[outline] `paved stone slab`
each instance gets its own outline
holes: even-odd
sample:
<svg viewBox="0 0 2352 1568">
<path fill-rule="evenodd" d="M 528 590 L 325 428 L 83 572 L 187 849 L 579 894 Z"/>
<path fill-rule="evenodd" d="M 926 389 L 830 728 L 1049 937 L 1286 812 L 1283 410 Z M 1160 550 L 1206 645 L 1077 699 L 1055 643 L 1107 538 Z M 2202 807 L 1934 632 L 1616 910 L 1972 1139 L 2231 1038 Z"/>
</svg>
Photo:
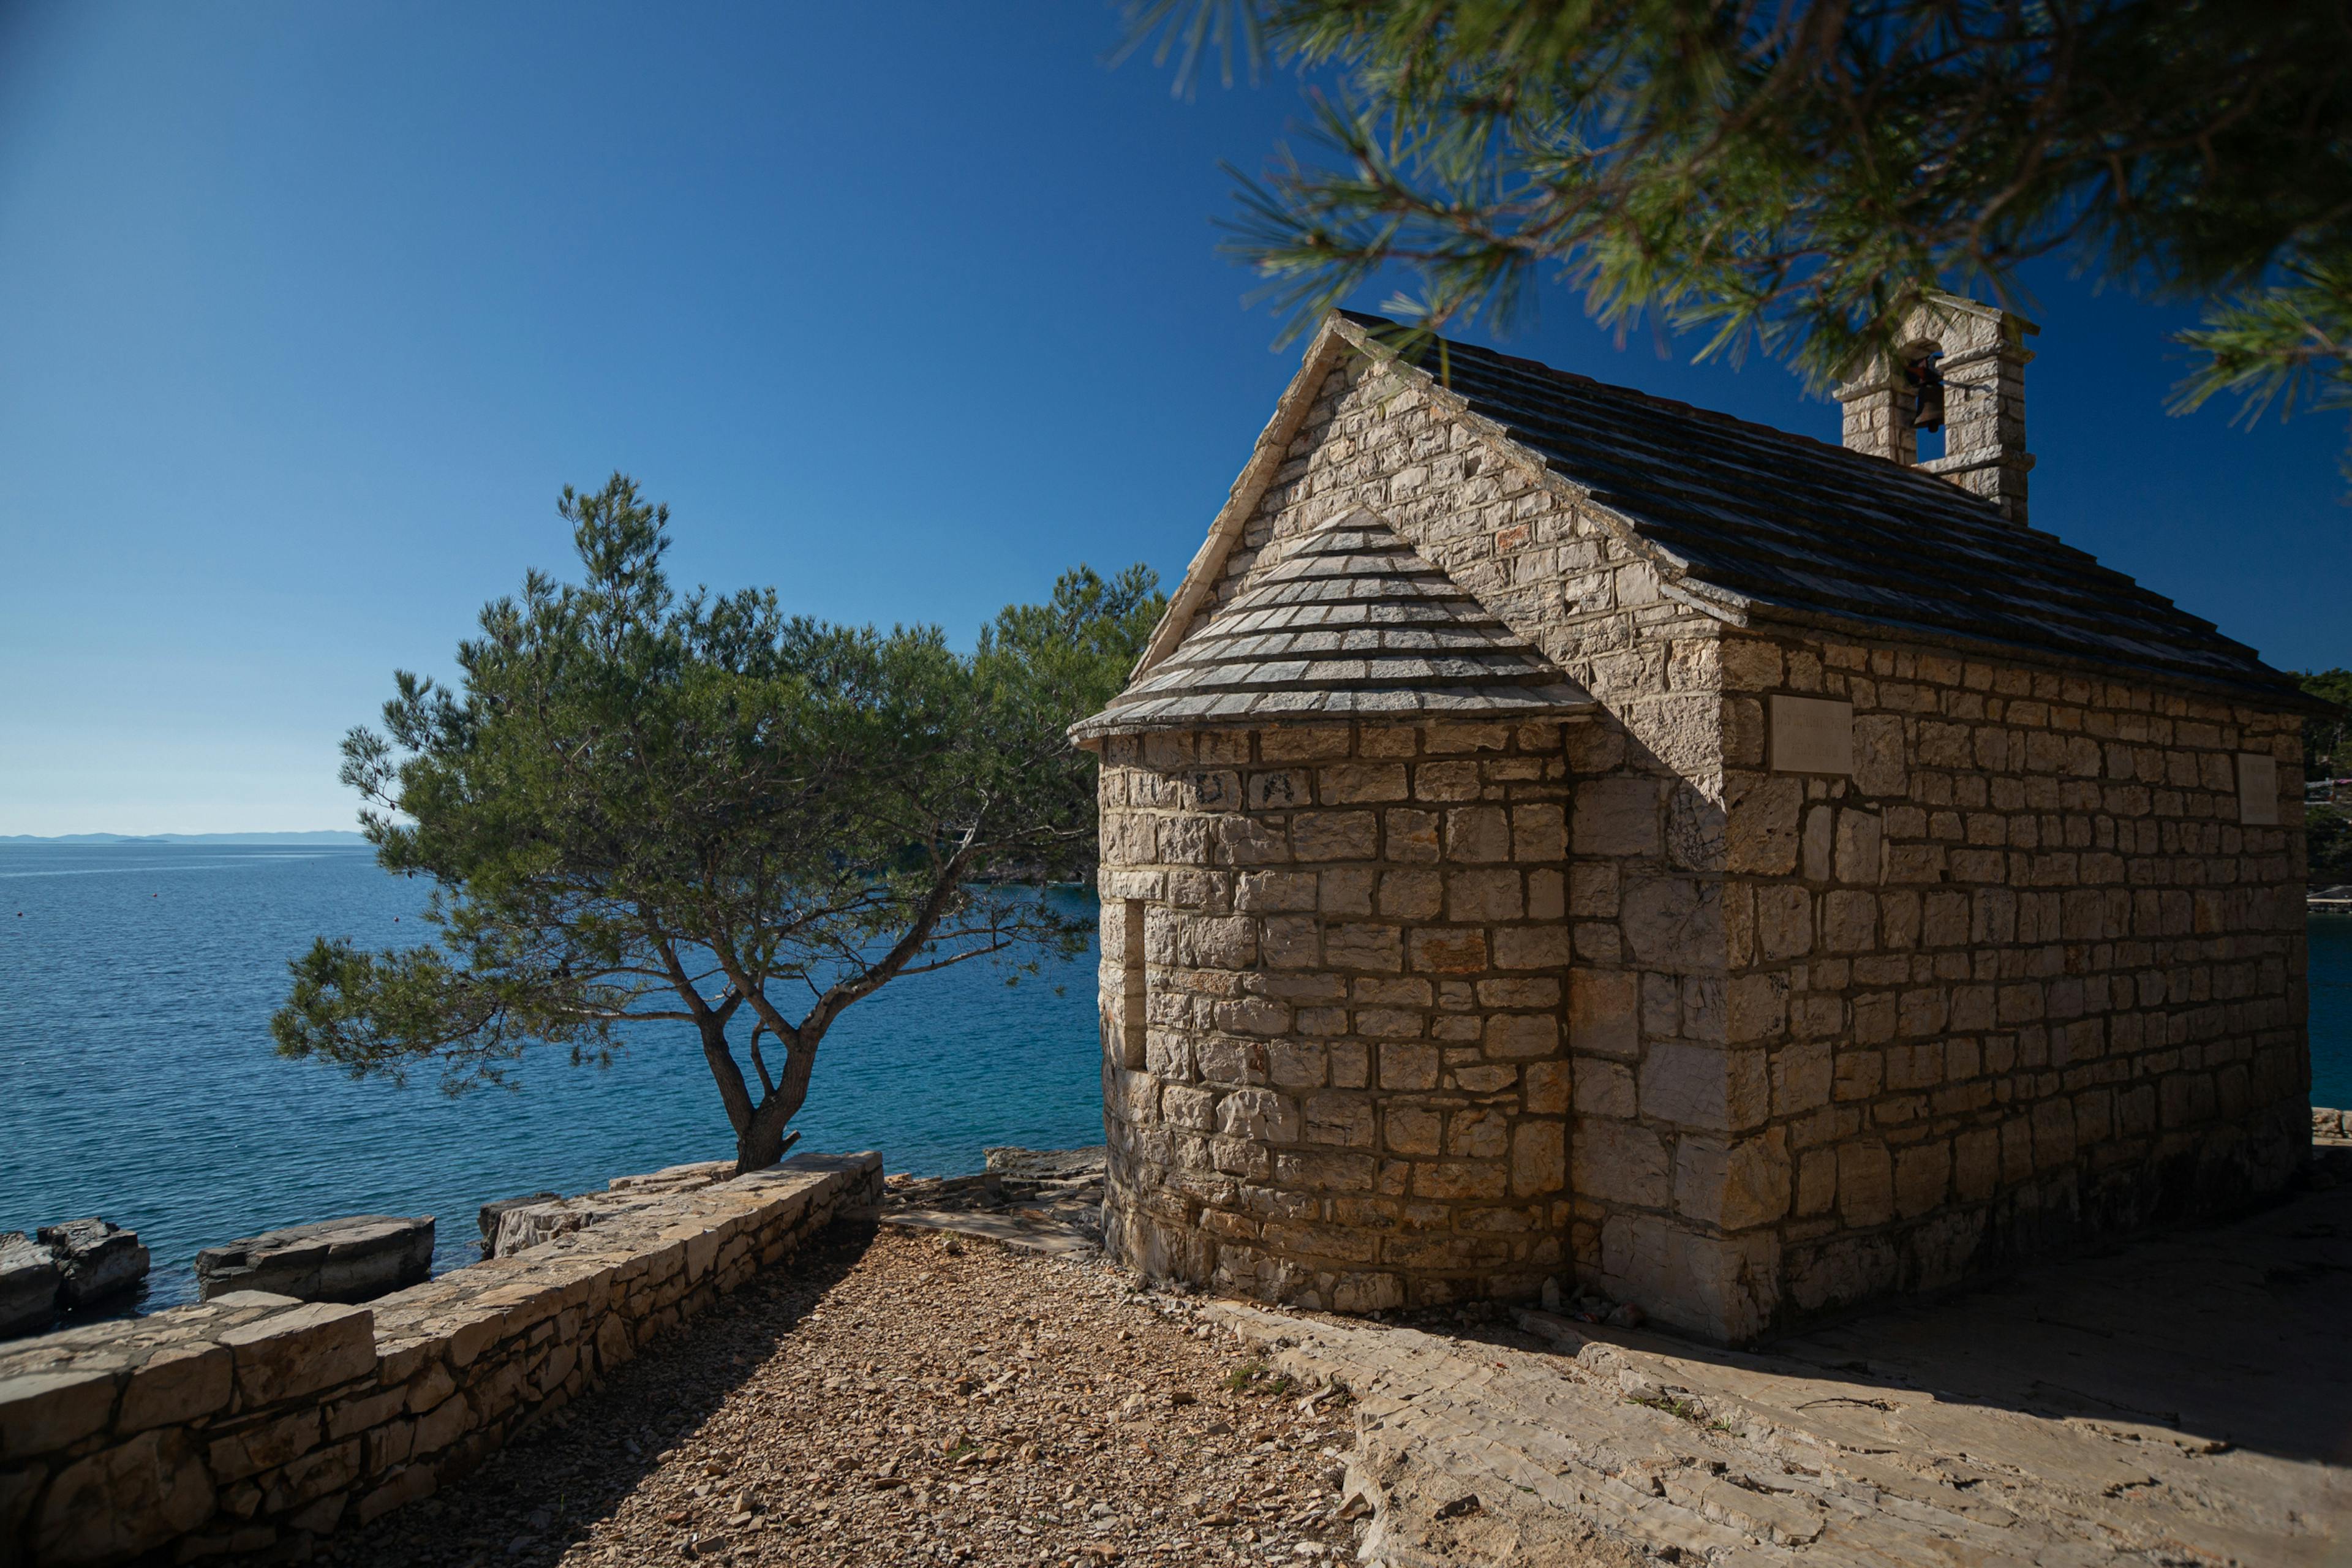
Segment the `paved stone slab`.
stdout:
<svg viewBox="0 0 2352 1568">
<path fill-rule="evenodd" d="M 2047 1568 L 2112 1563 L 2312 1565 L 2352 1562 L 2352 1344 L 2341 1329 L 2352 1309 L 2352 1191 L 2314 1193 L 2244 1221 L 2141 1244 L 2108 1258 L 2041 1268 L 1940 1303 L 1895 1307 L 1747 1354 L 1524 1311 L 1523 1332 L 1463 1337 L 1220 1303 L 1209 1309 L 1306 1382 L 1343 1384 L 1359 1402 L 1351 1485 L 1376 1516 L 1364 1561 L 1405 1568 L 1540 1562 L 1633 1563 L 1675 1552 L 1720 1564 L 2028 1564 Z"/>
</svg>

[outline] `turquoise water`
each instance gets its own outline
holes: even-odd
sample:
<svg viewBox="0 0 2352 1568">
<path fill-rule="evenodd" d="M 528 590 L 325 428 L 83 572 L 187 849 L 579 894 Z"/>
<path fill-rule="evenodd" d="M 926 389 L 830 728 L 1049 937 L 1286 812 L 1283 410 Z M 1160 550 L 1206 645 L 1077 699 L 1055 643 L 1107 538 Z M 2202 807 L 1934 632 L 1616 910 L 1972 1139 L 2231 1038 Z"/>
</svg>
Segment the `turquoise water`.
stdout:
<svg viewBox="0 0 2352 1568">
<path fill-rule="evenodd" d="M 385 876 L 366 850 L 0 845 L 0 1231 L 96 1213 L 138 1230 L 155 1256 L 148 1307 L 189 1299 L 196 1249 L 278 1226 L 363 1212 L 437 1215 L 438 1268 L 472 1261 L 481 1202 L 546 1188 L 574 1193 L 672 1163 L 732 1157 L 733 1138 L 690 1029 L 648 1025 L 613 1068 L 572 1068 L 558 1050 L 525 1058 L 519 1089 L 446 1098 L 425 1077 L 405 1089 L 275 1057 L 267 1025 L 286 987 L 285 960 L 319 934 L 347 935 L 369 948 L 415 941 L 425 885 Z M 808 1150 L 882 1149 L 889 1170 L 947 1174 L 981 1168 L 982 1143 L 1065 1147 L 1101 1141 L 1092 954 L 1006 986 L 1006 972 L 982 962 L 898 982 L 845 1012 L 824 1047 L 807 1105 L 794 1122 Z"/>
<path fill-rule="evenodd" d="M 2309 916 L 2310 985 L 2309 1013 L 2313 1061 L 2312 1103 L 2339 1109 L 2352 1107 L 2352 915 Z"/>
</svg>

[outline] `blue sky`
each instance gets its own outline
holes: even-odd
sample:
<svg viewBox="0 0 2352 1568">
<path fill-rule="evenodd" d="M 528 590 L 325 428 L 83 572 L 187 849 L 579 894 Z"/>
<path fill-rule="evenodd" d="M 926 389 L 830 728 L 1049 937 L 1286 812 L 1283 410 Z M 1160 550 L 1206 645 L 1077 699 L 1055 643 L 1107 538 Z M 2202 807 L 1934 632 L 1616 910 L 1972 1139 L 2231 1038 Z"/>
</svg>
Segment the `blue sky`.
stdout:
<svg viewBox="0 0 2352 1568">
<path fill-rule="evenodd" d="M 1147 61 L 1106 68 L 1117 13 L 1095 5 L 99 5 L 55 1 L 0 6 L 0 833 L 226 831 L 348 826 L 354 805 L 333 781 L 341 732 L 374 716 L 396 666 L 439 671 L 482 602 L 569 558 L 555 493 L 622 468 L 673 506 L 677 574 L 719 586 L 773 583 L 793 609 L 848 620 L 939 620 L 961 637 L 1075 561 L 1181 572 L 1297 360 L 1214 244 L 1230 190 L 1220 160 L 1256 168 L 1301 115 L 1293 80 L 1175 100 Z M 2185 421 L 2161 414 L 2184 314 L 2087 290 L 2055 270 L 2037 278 L 2042 333 L 2029 380 L 2035 520 L 2291 666 L 2352 663 L 2340 419 L 2232 430 L 2221 407 Z M 1835 414 L 1773 364 L 1695 367 L 1643 337 L 1621 351 L 1556 292 L 1508 351 L 1834 440 Z"/>
</svg>

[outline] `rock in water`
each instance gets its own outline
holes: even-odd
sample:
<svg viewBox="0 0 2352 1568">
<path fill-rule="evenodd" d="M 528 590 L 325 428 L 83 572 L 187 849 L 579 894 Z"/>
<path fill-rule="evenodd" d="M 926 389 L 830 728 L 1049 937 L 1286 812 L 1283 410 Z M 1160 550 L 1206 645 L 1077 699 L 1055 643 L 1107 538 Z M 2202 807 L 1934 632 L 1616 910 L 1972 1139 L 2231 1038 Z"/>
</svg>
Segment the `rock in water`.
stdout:
<svg viewBox="0 0 2352 1568">
<path fill-rule="evenodd" d="M 531 1199 L 507 1200 L 484 1206 L 483 1213 L 485 1257 L 502 1258 L 597 1224 L 676 1193 L 700 1189 L 733 1178 L 737 1165 L 731 1159 L 675 1165 L 653 1173 L 613 1178 L 606 1191 L 566 1198 L 553 1194 L 543 1194 L 546 1201 Z"/>
<path fill-rule="evenodd" d="M 0 1233 L 0 1338 L 37 1332 L 48 1327 L 57 1315 L 61 1272 L 50 1249 L 31 1240 L 23 1232 Z"/>
<path fill-rule="evenodd" d="M 483 1204 L 479 1211 L 478 1219 L 484 1257 L 497 1257 L 495 1246 L 503 1215 L 514 1210 L 563 1201 L 565 1195 L 553 1190 Z"/>
<path fill-rule="evenodd" d="M 608 1184 L 609 1192 L 644 1196 L 663 1195 L 675 1192 L 695 1190 L 731 1179 L 737 1173 L 736 1162 L 730 1159 L 671 1165 L 653 1173 L 613 1178 Z"/>
<path fill-rule="evenodd" d="M 587 1227 L 645 1205 L 665 1193 L 648 1194 L 606 1192 L 545 1203 L 507 1207 L 500 1215 L 499 1228 L 487 1246 L 488 1257 L 505 1258 L 534 1246 Z"/>
<path fill-rule="evenodd" d="M 360 1215 L 284 1228 L 201 1251 L 194 1261 L 200 1296 L 205 1300 L 232 1290 L 259 1290 L 309 1301 L 361 1302 L 428 1278 L 434 1247 L 435 1216 L 408 1217 Z"/>
<path fill-rule="evenodd" d="M 55 1256 L 62 1274 L 58 1304 L 68 1310 L 95 1303 L 137 1287 L 148 1274 L 151 1256 L 135 1234 L 101 1218 L 89 1217 L 39 1228 L 37 1236 Z"/>
</svg>

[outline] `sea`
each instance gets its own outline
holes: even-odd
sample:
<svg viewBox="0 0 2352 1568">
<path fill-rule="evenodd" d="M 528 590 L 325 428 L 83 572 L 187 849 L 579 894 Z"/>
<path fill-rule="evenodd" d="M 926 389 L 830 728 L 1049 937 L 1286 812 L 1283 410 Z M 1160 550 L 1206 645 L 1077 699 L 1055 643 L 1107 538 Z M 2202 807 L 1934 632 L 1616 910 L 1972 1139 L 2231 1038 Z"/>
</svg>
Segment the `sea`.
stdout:
<svg viewBox="0 0 2352 1568">
<path fill-rule="evenodd" d="M 291 1224 L 358 1214 L 436 1215 L 436 1272 L 478 1258 L 478 1206 L 512 1194 L 601 1189 L 611 1177 L 734 1155 L 734 1138 L 690 1026 L 646 1023 L 610 1068 L 573 1067 L 562 1047 L 526 1053 L 514 1087 L 447 1096 L 429 1068 L 404 1087 L 275 1055 L 268 1024 L 289 987 L 287 962 L 320 936 L 347 936 L 366 949 L 412 945 L 433 934 L 418 919 L 429 884 L 383 873 L 367 847 L 0 844 L 0 1232 L 94 1215 L 136 1230 L 154 1259 L 142 1310 L 192 1300 L 196 1250 Z M 1093 953 L 1026 973 L 983 960 L 897 981 L 845 1010 L 823 1045 L 806 1104 L 793 1124 L 803 1151 L 881 1150 L 888 1170 L 946 1175 L 982 1169 L 984 1145 L 1070 1148 L 1103 1140 Z M 1045 895 L 1090 910 L 1091 894 L 1062 889 Z"/>
<path fill-rule="evenodd" d="M 137 1230 L 155 1259 L 141 1310 L 193 1299 L 195 1250 L 289 1224 L 363 1213 L 436 1215 L 436 1271 L 476 1259 L 481 1203 L 541 1191 L 585 1192 L 617 1175 L 733 1155 L 733 1138 L 692 1033 L 683 1026 L 641 1025 L 611 1068 L 572 1067 L 560 1047 L 525 1055 L 515 1088 L 446 1096 L 428 1069 L 405 1088 L 275 1055 L 268 1022 L 288 989 L 287 962 L 320 935 L 345 936 L 368 948 L 411 945 L 431 933 L 418 920 L 427 885 L 383 873 L 365 847 L 0 844 L 0 1231 L 96 1215 Z M 982 961 L 896 982 L 845 1012 L 823 1047 L 806 1106 L 794 1121 L 803 1150 L 882 1150 L 889 1170 L 949 1175 L 982 1169 L 983 1146 L 1075 1147 L 1102 1139 L 1092 952 L 1027 974 Z M 2352 916 L 2312 916 L 2310 929 L 2314 1103 L 2352 1107 Z M 1060 889 L 1049 894 L 1083 911 L 1090 895 Z"/>
</svg>

